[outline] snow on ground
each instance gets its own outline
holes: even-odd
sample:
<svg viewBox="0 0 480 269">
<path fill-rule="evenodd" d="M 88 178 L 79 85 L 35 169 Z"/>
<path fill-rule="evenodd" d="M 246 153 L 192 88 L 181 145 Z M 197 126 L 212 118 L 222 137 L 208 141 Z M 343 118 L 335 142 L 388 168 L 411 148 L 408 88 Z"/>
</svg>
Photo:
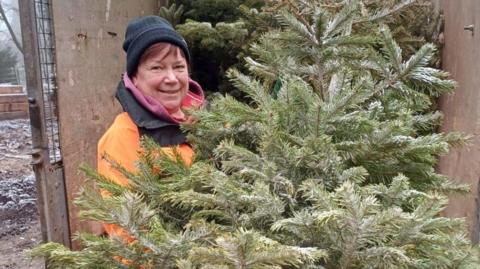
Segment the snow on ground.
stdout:
<svg viewBox="0 0 480 269">
<path fill-rule="evenodd" d="M 36 204 L 36 199 L 35 178 L 30 163 L 31 158 L 29 154 L 32 147 L 29 121 L 24 119 L 18 119 L 16 120 L 10 120 L 0 121 L 0 269 L 5 268 L 14 268 L 18 269 L 35 268 L 45 268 L 41 260 L 30 261 L 22 251 L 32 248 L 41 242 L 41 236 L 39 220 Z"/>
</svg>

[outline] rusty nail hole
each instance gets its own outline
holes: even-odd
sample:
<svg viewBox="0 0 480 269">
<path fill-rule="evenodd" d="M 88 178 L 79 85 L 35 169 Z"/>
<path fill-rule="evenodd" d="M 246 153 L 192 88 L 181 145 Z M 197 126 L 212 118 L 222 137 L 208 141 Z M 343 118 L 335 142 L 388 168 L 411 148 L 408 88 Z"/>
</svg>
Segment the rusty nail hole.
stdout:
<svg viewBox="0 0 480 269">
<path fill-rule="evenodd" d="M 86 39 L 87 38 L 87 34 L 85 33 L 79 33 L 78 32 L 77 37 L 81 39 Z"/>
</svg>

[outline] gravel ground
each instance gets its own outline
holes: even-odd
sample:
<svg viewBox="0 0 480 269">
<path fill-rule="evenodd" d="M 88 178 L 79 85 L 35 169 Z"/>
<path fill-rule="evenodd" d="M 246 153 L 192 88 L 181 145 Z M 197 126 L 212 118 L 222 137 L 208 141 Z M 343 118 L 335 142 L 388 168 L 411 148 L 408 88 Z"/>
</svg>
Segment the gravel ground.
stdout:
<svg viewBox="0 0 480 269">
<path fill-rule="evenodd" d="M 29 125 L 29 121 L 24 119 L 10 120 L 0 121 L 0 268 L 13 268 L 17 269 L 36 268 L 44 268 L 43 261 L 39 260 L 32 261 L 24 255 L 23 251 L 31 248 L 37 245 L 41 242 L 41 235 L 36 204 L 36 198 L 35 179 L 31 168 L 29 152 L 31 151 L 31 136 Z"/>
</svg>

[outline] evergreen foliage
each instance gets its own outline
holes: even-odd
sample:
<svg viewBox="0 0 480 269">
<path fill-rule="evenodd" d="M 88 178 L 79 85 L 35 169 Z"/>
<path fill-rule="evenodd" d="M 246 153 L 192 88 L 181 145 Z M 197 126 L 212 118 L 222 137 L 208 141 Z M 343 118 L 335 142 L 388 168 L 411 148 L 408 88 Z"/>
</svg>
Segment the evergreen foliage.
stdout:
<svg viewBox="0 0 480 269">
<path fill-rule="evenodd" d="M 205 22 L 210 22 L 214 24 L 221 22 L 234 22 L 238 17 L 238 12 L 237 7 L 244 1 L 238 0 L 200 0 L 194 1 L 182 0 L 174 1 L 178 3 L 176 4 L 181 4 L 185 6 L 187 11 L 185 15 L 188 18 L 196 21 Z"/>
<path fill-rule="evenodd" d="M 130 173 L 111 160 L 112 164 L 130 180 L 129 188 L 122 188 L 88 168 L 82 168 L 98 187 L 109 191 L 113 196 L 103 197 L 87 184 L 76 203 L 84 209 L 84 217 L 119 225 L 136 239 L 132 243 L 80 234 L 76 237 L 86 246 L 83 251 L 70 251 L 57 244 L 49 243 L 34 250 L 33 255 L 43 255 L 59 268 L 252 268 L 479 268 L 479 252 L 467 239 L 463 220 L 440 217 L 440 213 L 447 203 L 445 194 L 466 191 L 466 186 L 458 186 L 433 170 L 438 156 L 446 153 L 451 146 L 465 144 L 465 137 L 456 133 L 433 133 L 441 121 L 441 113 L 432 111 L 432 97 L 454 91 L 455 83 L 442 71 L 428 66 L 435 54 L 434 45 L 424 44 L 411 55 L 397 42 L 388 25 L 395 17 L 410 14 L 413 1 L 311 0 L 307 1 L 271 0 L 267 7 L 277 11 L 275 18 L 281 27 L 267 32 L 252 46 L 252 56 L 246 60 L 250 74 L 232 69 L 227 73 L 233 84 L 248 96 L 250 103 L 242 103 L 228 95 L 215 98 L 209 110 L 190 111 L 200 120 L 195 124 L 184 126 L 197 155 L 195 162 L 189 167 L 177 156 L 167 156 L 149 138 L 142 141 L 145 150 L 138 163 L 139 173 Z"/>
<path fill-rule="evenodd" d="M 198 0 L 194 1 L 184 0 L 175 0 L 169 8 L 163 7 L 159 11 L 160 16 L 167 18 L 175 25 L 179 24 L 178 30 L 185 36 L 191 48 L 193 68 L 192 77 L 203 85 L 209 91 L 218 91 L 222 93 L 228 93 L 238 98 L 245 97 L 242 92 L 237 91 L 226 77 L 225 72 L 231 67 L 244 71 L 244 58 L 251 55 L 249 48 L 252 41 L 257 39 L 263 33 L 279 26 L 279 22 L 274 19 L 278 8 L 285 3 L 260 0 Z M 361 7 L 362 16 L 354 26 L 358 30 L 358 25 L 362 25 L 365 34 L 370 30 L 370 23 L 373 19 L 373 28 L 378 20 L 388 25 L 397 41 L 403 49 L 405 55 L 409 55 L 418 49 L 425 41 L 437 43 L 439 34 L 442 29 L 442 18 L 438 13 L 433 11 L 429 0 L 402 1 L 394 0 L 387 1 L 363 1 Z M 323 9 L 335 12 L 342 6 L 341 1 L 323 1 Z M 439 68 L 440 58 L 437 56 L 431 64 Z M 401 9 L 403 12 L 395 12 Z M 219 22 L 221 26 L 217 29 Z"/>
</svg>

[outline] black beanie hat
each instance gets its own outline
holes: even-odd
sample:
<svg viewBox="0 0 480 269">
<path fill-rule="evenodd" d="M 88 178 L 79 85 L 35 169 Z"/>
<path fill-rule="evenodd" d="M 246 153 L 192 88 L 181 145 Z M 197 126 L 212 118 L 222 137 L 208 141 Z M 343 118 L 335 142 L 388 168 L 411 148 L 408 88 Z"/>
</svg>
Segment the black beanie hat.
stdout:
<svg viewBox="0 0 480 269">
<path fill-rule="evenodd" d="M 136 72 L 140 59 L 144 51 L 152 45 L 156 43 L 163 42 L 170 43 L 179 47 L 183 52 L 186 58 L 187 62 L 189 62 L 190 57 L 187 44 L 183 37 L 175 31 L 171 24 L 166 20 L 160 17 L 152 15 L 138 18 L 130 21 L 127 26 L 123 46 L 124 51 L 127 53 L 127 73 L 130 77 Z"/>
</svg>

